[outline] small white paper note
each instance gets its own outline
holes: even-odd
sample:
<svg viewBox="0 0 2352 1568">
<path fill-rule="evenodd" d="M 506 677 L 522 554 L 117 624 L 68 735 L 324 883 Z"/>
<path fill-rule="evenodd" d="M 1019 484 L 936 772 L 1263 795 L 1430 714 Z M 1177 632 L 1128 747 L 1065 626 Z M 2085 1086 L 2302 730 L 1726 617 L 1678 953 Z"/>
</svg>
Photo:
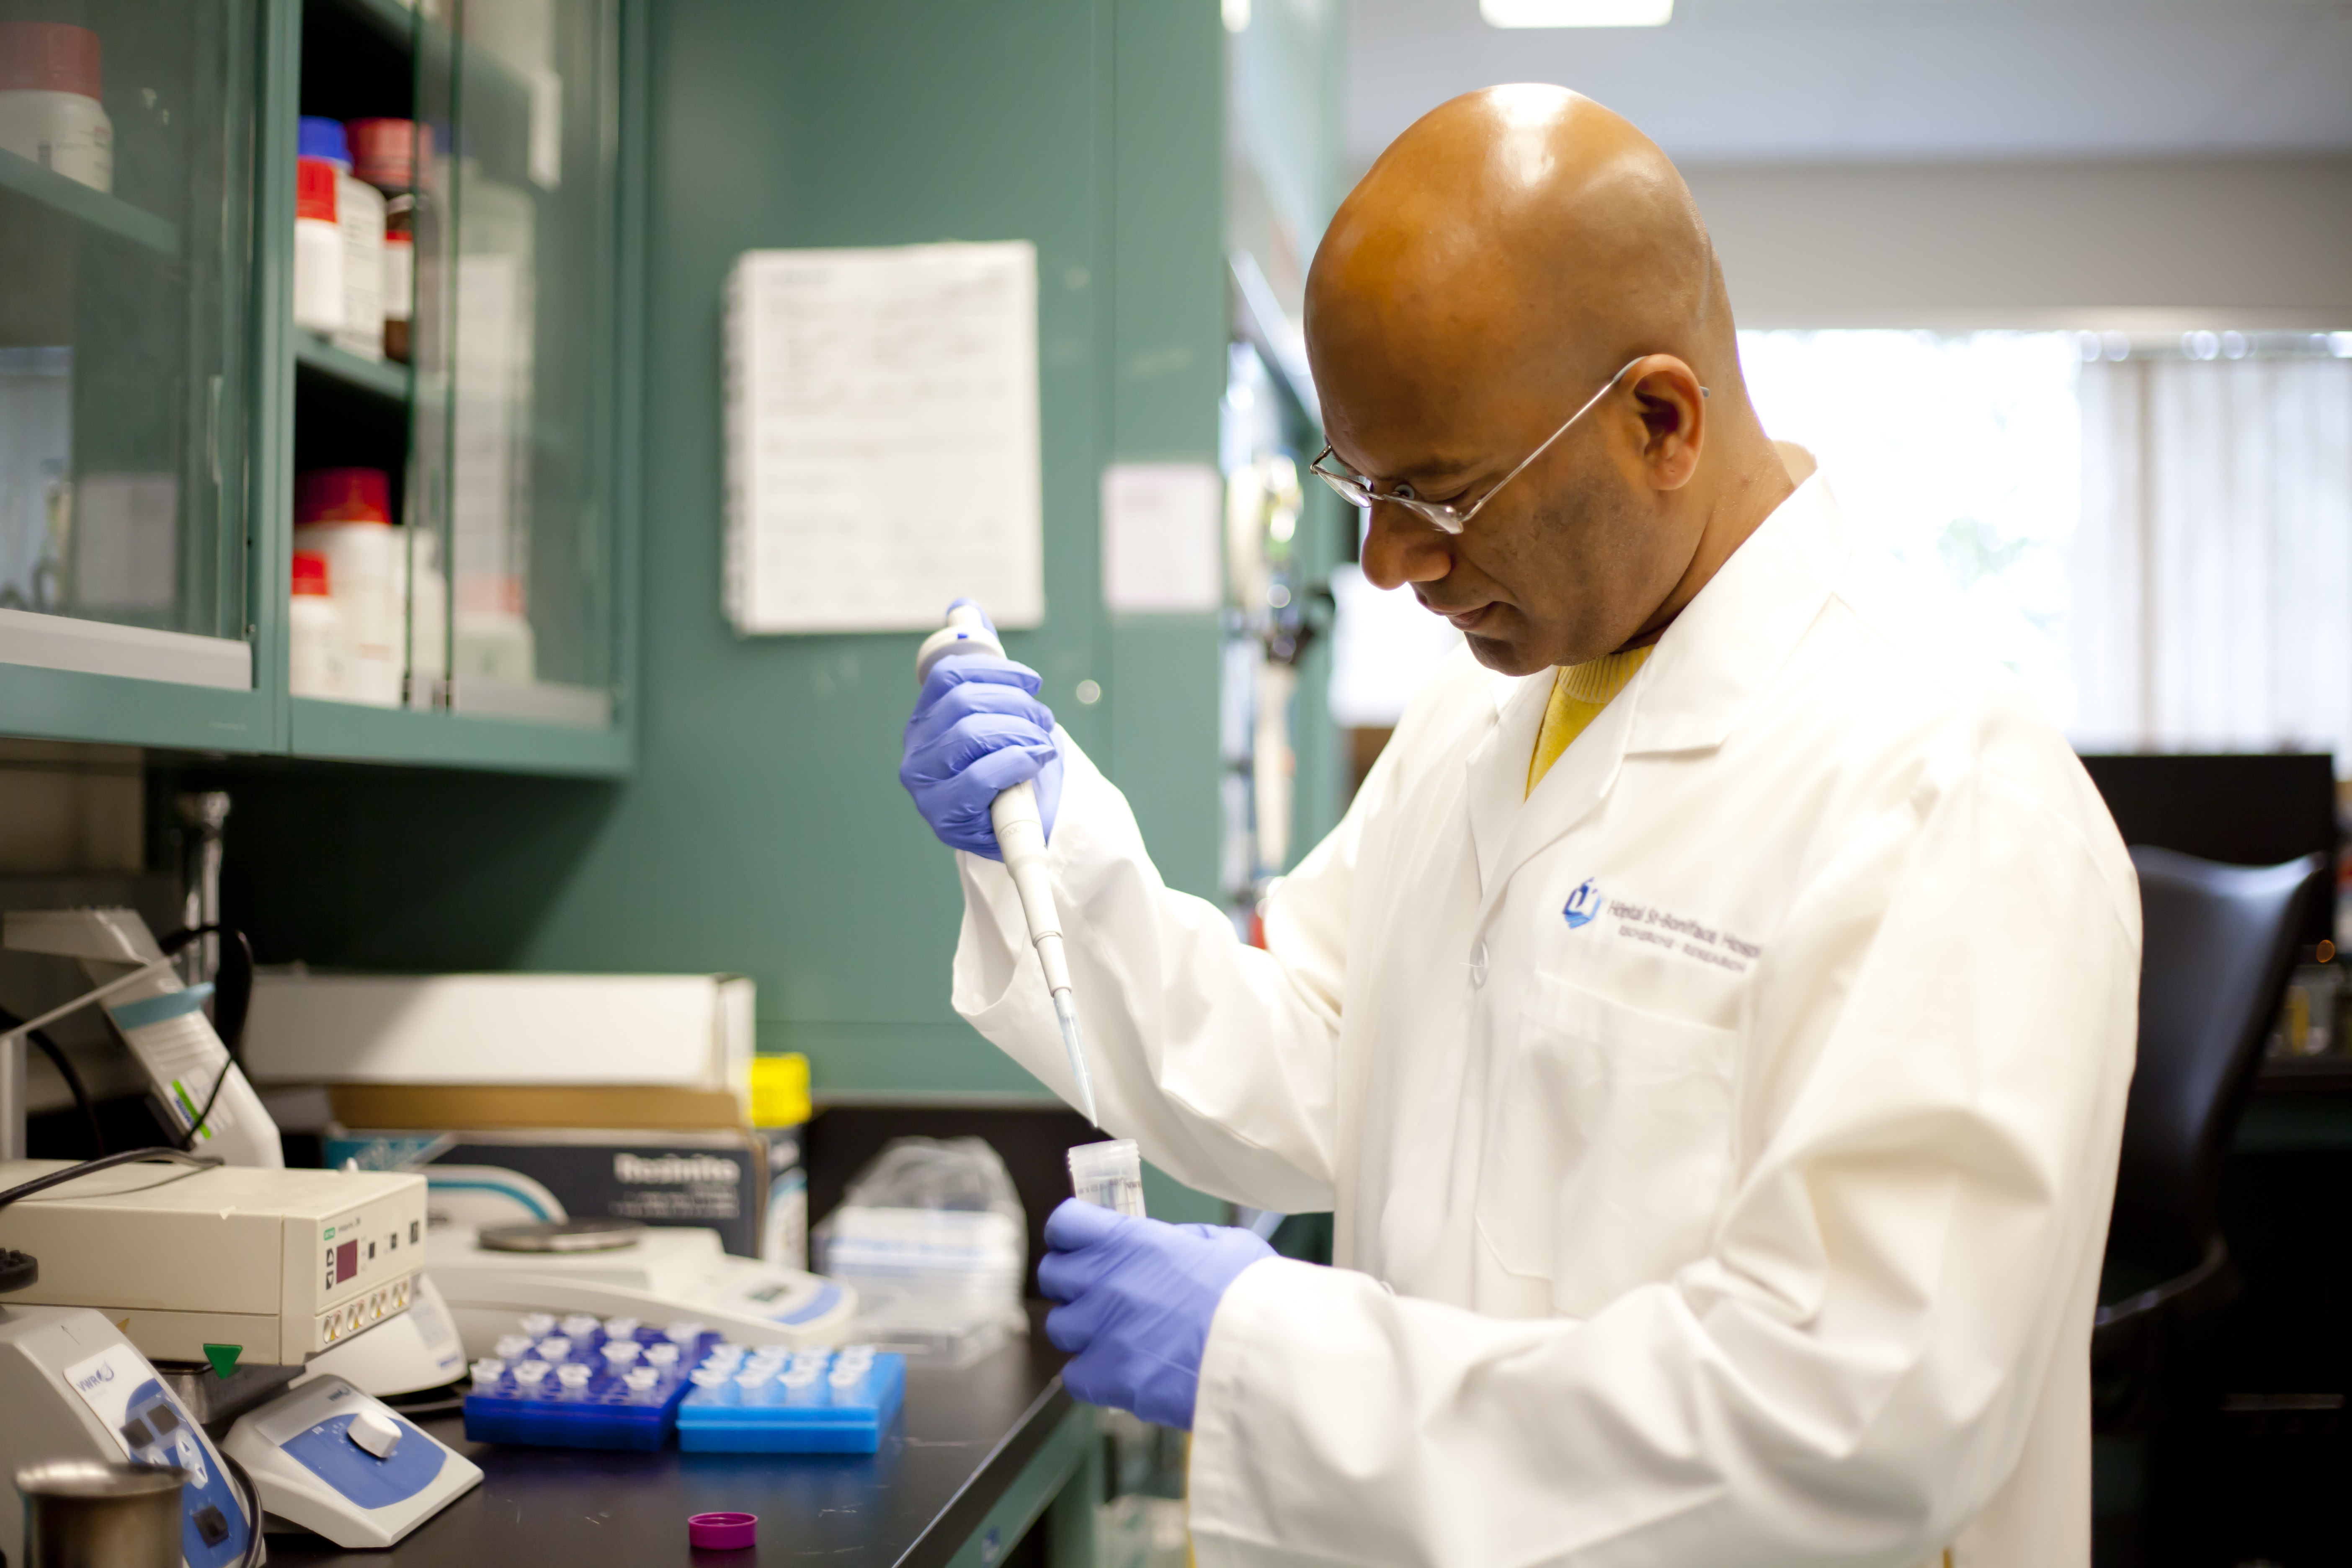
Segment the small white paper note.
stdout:
<svg viewBox="0 0 2352 1568">
<path fill-rule="evenodd" d="M 726 289 L 727 537 L 724 602 L 731 625 L 743 635 L 935 628 L 953 597 L 976 598 L 1000 627 L 1035 626 L 1044 615 L 1034 247 L 1017 241 L 879 248 L 750 251 L 739 258 Z"/>
<path fill-rule="evenodd" d="M 1221 531 L 1224 486 L 1217 470 L 1208 465 L 1182 463 L 1127 463 L 1109 466 L 1103 474 L 1101 504 L 1105 601 L 1112 611 L 1160 613 L 1213 611 L 1222 603 Z"/>
</svg>

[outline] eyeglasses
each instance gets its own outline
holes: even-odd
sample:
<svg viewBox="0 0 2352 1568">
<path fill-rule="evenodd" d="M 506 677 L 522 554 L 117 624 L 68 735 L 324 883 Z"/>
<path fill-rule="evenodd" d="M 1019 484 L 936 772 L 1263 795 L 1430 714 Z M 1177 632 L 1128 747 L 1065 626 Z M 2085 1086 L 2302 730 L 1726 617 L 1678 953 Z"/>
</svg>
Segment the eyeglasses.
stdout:
<svg viewBox="0 0 2352 1568">
<path fill-rule="evenodd" d="M 1449 535 L 1459 535 L 1473 518 L 1507 486 L 1534 462 L 1606 395 L 1641 359 L 1629 362 L 1535 450 L 1465 511 L 1451 504 L 1428 501 L 1410 494 L 1410 486 L 1399 485 L 1393 493 L 1382 494 L 1374 489 L 1374 480 L 1344 468 L 1335 471 L 1323 466 L 1327 458 L 1337 460 L 1333 447 L 1327 445 L 1310 465 L 1310 470 L 1351 506 L 1368 512 L 1376 501 L 1401 506 Z"/>
</svg>

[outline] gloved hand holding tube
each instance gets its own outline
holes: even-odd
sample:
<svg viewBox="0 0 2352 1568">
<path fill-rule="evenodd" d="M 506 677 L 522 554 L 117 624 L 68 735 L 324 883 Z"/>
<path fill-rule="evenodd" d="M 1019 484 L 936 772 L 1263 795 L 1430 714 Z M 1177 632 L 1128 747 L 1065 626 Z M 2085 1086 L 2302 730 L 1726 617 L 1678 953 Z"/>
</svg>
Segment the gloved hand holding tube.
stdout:
<svg viewBox="0 0 2352 1568">
<path fill-rule="evenodd" d="M 1247 1229 L 1203 1225 L 1175 1225 L 1118 1215 L 1076 1197 L 1058 1205 L 1044 1231 L 1050 1251 L 1038 1268 L 1040 1288 L 1060 1305 L 1046 1316 L 1046 1332 L 1055 1346 L 1075 1355 L 1061 1373 L 1071 1394 L 1085 1402 L 1130 1411 L 1147 1420 L 1189 1431 L 1193 1424 L 1202 1362 L 1217 1307 L 1235 1279 L 1252 1265 L 1276 1255 L 1267 1243 Z"/>
<path fill-rule="evenodd" d="M 959 598 L 949 608 L 946 625 L 921 644 L 915 670 L 922 691 L 906 729 L 899 779 L 941 842 L 1003 863 L 1012 874 L 1055 1006 L 1082 1112 L 1098 1126 L 1093 1091 L 1080 1035 L 1045 851 L 1060 800 L 1063 770 L 1051 711 L 1036 697 L 1043 682 L 1035 671 L 1005 658 L 992 625 L 975 603 Z"/>
</svg>

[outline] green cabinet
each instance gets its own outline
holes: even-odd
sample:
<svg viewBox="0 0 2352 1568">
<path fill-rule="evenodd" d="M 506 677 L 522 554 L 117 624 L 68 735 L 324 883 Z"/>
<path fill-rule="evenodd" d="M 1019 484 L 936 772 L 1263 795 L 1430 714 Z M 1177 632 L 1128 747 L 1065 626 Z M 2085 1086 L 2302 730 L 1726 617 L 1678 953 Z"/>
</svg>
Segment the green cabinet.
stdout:
<svg viewBox="0 0 2352 1568">
<path fill-rule="evenodd" d="M 0 726 L 16 732 L 245 750 L 271 747 L 279 735 L 266 672 L 269 653 L 247 536 L 257 373 L 253 179 L 260 60 L 257 7 L 244 0 L 90 0 L 57 12 L 11 7 L 0 21 Z"/>
<path fill-rule="evenodd" d="M 38 101 L 0 88 L 0 732 L 215 751 L 607 775 L 627 772 L 633 754 L 635 233 L 628 219 L 637 162 L 623 0 L 77 0 L 73 25 L 9 24 L 0 40 L 0 81 L 39 81 Z M 93 107 L 113 123 L 111 189 L 33 132 L 87 131 Z M 339 297 L 320 268 L 320 236 L 346 274 L 341 324 L 320 321 Z M 318 181 L 345 125 L 356 166 Z M 95 78 L 94 105 L 59 94 Z M 407 324 L 387 340 L 373 309 Z"/>
</svg>

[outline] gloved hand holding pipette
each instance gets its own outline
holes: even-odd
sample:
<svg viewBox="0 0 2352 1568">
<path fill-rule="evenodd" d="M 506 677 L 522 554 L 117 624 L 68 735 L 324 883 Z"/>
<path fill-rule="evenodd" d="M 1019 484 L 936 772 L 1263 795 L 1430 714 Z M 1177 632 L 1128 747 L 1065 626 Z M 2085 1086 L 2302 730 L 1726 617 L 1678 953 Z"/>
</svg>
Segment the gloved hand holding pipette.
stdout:
<svg viewBox="0 0 2352 1568">
<path fill-rule="evenodd" d="M 950 605 L 946 624 L 919 649 L 916 672 L 922 691 L 906 729 L 899 779 L 941 842 L 1004 863 L 1015 884 L 1067 1053 L 1079 1108 L 1090 1122 L 1098 1123 L 1045 852 L 1061 795 L 1062 767 L 1052 713 L 1036 697 L 1043 682 L 1037 672 L 1004 658 L 992 624 L 973 601 L 960 598 Z"/>
</svg>

